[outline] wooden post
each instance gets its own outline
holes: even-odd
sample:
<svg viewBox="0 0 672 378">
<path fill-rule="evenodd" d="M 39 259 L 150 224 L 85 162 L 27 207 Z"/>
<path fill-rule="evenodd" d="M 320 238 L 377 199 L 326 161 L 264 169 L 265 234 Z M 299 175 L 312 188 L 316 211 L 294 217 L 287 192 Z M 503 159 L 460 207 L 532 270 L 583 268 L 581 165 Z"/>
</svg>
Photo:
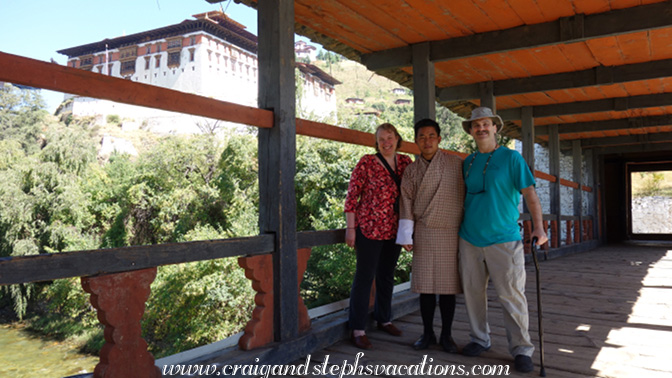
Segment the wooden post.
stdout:
<svg viewBox="0 0 672 378">
<path fill-rule="evenodd" d="M 560 149 L 559 140 L 558 125 L 549 125 L 549 174 L 556 177 L 556 182 L 550 184 L 550 211 L 557 221 L 559 226 L 561 219 L 561 207 L 560 172 Z M 560 233 L 560 227 L 556 230 Z M 561 240 L 560 236 L 557 240 Z"/>
<path fill-rule="evenodd" d="M 276 341 L 285 341 L 298 337 L 298 295 L 297 274 L 296 203 L 294 184 L 296 160 L 295 89 L 294 16 L 294 1 L 258 1 L 258 20 L 259 108 L 273 110 L 274 114 L 274 126 L 269 129 L 260 129 L 258 134 L 259 146 L 259 183 L 260 199 L 259 219 L 260 233 L 275 235 L 276 247 L 273 255 L 274 299 L 274 333 Z"/>
<path fill-rule="evenodd" d="M 589 204 L 588 208 L 593 220 L 590 224 L 592 228 L 589 233 L 589 236 L 592 241 L 594 235 L 599 235 L 597 229 L 599 216 L 598 207 L 598 185 L 599 179 L 597 176 L 597 159 L 592 149 L 586 149 L 585 154 L 587 173 L 586 181 L 588 186 L 592 187 L 592 191 L 589 195 Z"/>
<path fill-rule="evenodd" d="M 582 200 L 583 196 L 582 185 L 584 181 L 582 178 L 582 157 L 581 140 L 573 140 L 572 143 L 573 169 L 573 181 L 578 183 L 578 188 L 573 190 L 573 208 L 574 216 L 580 217 L 575 224 L 575 233 L 574 238 L 576 243 L 580 243 L 582 240 L 582 234 L 581 230 L 582 224 Z"/>
<path fill-rule="evenodd" d="M 521 134 L 522 138 L 522 155 L 531 171 L 534 175 L 535 165 L 535 153 L 534 142 L 535 136 L 534 129 L 533 108 L 528 106 L 522 108 L 521 120 L 522 120 Z M 523 203 L 523 213 L 530 213 L 527 204 L 524 200 Z"/>
<path fill-rule="evenodd" d="M 496 115 L 496 99 L 494 93 L 494 84 L 492 80 L 487 82 L 483 82 L 479 83 L 480 105 L 486 107 L 490 108 Z"/>
<path fill-rule="evenodd" d="M 425 118 L 436 119 L 436 97 L 434 64 L 430 60 L 430 46 L 428 42 L 424 42 L 412 45 L 413 63 L 413 85 L 414 107 L 414 121 L 416 122 Z"/>
</svg>

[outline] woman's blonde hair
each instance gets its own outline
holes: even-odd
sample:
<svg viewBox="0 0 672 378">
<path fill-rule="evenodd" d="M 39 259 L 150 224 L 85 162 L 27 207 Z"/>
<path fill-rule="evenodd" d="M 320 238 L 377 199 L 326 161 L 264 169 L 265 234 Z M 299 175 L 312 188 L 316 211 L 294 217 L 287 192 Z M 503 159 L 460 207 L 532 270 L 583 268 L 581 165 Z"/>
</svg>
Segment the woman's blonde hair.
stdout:
<svg viewBox="0 0 672 378">
<path fill-rule="evenodd" d="M 403 139 L 399 133 L 398 132 L 395 126 L 389 123 L 384 123 L 380 125 L 376 128 L 375 135 L 375 148 L 377 152 L 379 152 L 379 148 L 377 139 L 378 133 L 380 130 L 384 130 L 393 132 L 398 139 L 397 145 L 396 148 L 397 150 L 401 147 Z"/>
</svg>

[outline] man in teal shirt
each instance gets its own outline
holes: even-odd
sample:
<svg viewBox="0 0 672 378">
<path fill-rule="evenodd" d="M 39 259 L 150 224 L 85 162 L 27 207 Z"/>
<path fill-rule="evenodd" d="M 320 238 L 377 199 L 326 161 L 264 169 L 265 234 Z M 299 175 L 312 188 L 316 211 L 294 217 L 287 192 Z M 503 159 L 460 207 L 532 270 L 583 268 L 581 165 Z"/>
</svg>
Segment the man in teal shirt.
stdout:
<svg viewBox="0 0 672 378">
<path fill-rule="evenodd" d="M 487 317 L 487 291 L 488 279 L 492 280 L 504 313 L 504 320 L 510 352 L 514 358 L 516 371 L 525 372 L 533 371 L 532 355 L 534 350 L 528 331 L 529 318 L 526 298 L 524 293 L 526 280 L 523 246 L 518 225 L 520 194 L 524 197 L 532 216 L 534 227 L 532 237 L 538 238 L 538 245 L 545 243 L 547 238 L 542 226 L 541 204 L 534 188 L 534 176 L 520 154 L 516 151 L 498 145 L 496 135 L 503 124 L 501 118 L 484 106 L 473 110 L 470 119 L 463 122 L 463 129 L 472 136 L 477 145 L 478 151 L 464 159 L 463 171 L 466 189 L 464 216 L 459 235 L 459 265 L 467 312 L 469 318 L 471 342 L 463 348 L 462 354 L 469 356 L 477 356 L 491 347 Z"/>
</svg>

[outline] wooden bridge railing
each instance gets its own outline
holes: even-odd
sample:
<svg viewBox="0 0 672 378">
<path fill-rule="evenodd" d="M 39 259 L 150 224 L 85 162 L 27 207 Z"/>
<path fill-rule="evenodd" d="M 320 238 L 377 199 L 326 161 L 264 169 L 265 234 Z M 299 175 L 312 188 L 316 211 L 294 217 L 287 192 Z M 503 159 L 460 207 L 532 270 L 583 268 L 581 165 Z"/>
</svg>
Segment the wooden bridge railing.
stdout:
<svg viewBox="0 0 672 378">
<path fill-rule="evenodd" d="M 0 258 L 0 285 L 19 284 L 82 276 L 82 285 L 91 296 L 91 302 L 98 311 L 99 320 L 106 326 L 105 337 L 106 343 L 101 352 L 101 361 L 93 374 L 97 377 L 160 376 L 140 334 L 139 322 L 158 266 L 238 256 L 242 258 L 241 263 L 249 272 L 249 277 L 257 282 L 256 286 L 264 286 L 255 270 L 262 272 L 265 258 L 276 250 L 272 234 L 251 237 L 146 246 L 139 246 L 47 254 L 33 256 Z M 271 128 L 273 124 L 273 112 L 181 92 L 0 52 L 0 81 L 19 84 L 96 98 L 240 123 L 261 128 Z M 296 134 L 348 143 L 369 146 L 374 145 L 374 135 L 367 133 L 305 120 L 296 119 Z M 297 232 L 297 248 L 305 250 L 314 246 L 344 243 L 344 230 Z M 580 219 L 587 239 L 591 238 L 589 224 L 593 220 L 585 218 L 556 219 L 551 215 L 551 223 L 566 220 L 568 229 L 580 230 Z M 405 141 L 400 151 L 413 154 L 419 154 L 417 145 Z M 557 246 L 559 227 L 551 225 L 552 247 Z M 535 177 L 555 182 L 558 178 L 536 170 Z M 578 188 L 578 184 L 560 178 L 560 185 Z M 267 306 L 268 297 L 262 297 L 260 306 Z M 253 347 L 259 345 L 247 338 L 247 345 Z M 265 287 L 257 290 L 269 294 L 269 288 Z M 588 191 L 593 189 L 583 186 L 581 190 Z M 461 156 L 466 154 L 446 151 Z M 523 215 L 524 224 L 530 225 Z M 248 259 L 260 257 L 254 261 Z"/>
</svg>

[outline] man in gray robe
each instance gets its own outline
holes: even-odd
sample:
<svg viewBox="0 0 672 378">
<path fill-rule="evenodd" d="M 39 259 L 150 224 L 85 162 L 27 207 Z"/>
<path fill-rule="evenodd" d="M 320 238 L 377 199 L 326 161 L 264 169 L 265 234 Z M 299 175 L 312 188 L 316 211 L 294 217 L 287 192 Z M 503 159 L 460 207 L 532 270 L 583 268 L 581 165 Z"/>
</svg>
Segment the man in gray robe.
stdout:
<svg viewBox="0 0 672 378">
<path fill-rule="evenodd" d="M 430 119 L 422 119 L 415 124 L 415 141 L 421 151 L 421 155 L 406 170 L 403 176 L 401 188 L 399 228 L 396 241 L 407 250 L 413 250 L 411 290 L 420 294 L 420 306 L 424 329 L 423 335 L 412 346 L 417 350 L 426 349 L 437 340 L 432 326 L 438 293 L 442 320 L 442 330 L 439 342 L 446 352 L 457 353 L 458 349 L 450 334 L 455 308 L 455 294 L 462 293 L 457 259 L 458 251 L 458 233 L 463 214 L 464 186 L 462 175 L 462 161 L 460 157 L 439 151 L 438 145 L 441 141 L 439 124 Z"/>
</svg>

